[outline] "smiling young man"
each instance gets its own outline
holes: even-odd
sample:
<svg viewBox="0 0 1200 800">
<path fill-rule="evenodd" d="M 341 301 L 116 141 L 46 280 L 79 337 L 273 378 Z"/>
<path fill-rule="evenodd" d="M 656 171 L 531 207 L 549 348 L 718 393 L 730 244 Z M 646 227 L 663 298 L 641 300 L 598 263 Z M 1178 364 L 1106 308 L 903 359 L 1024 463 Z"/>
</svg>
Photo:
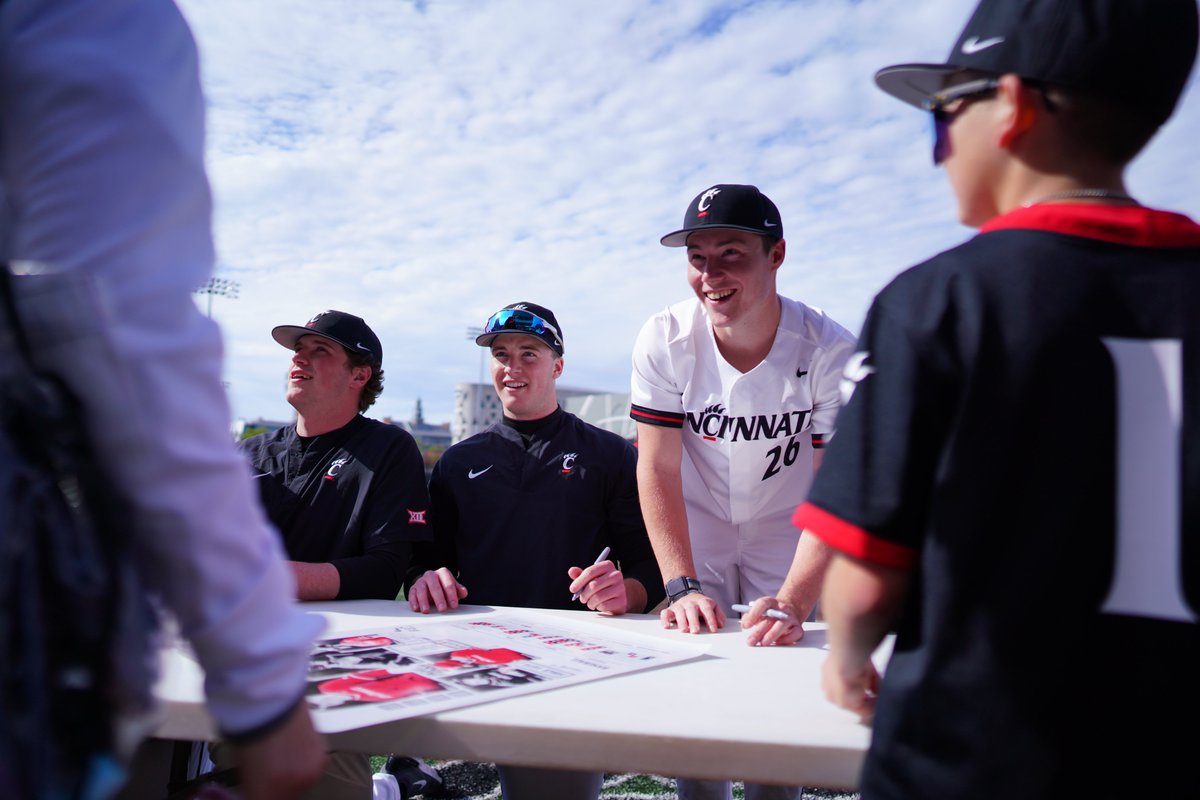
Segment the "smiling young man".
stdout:
<svg viewBox="0 0 1200 800">
<path fill-rule="evenodd" d="M 671 603 L 662 613 L 663 624 L 693 633 L 721 628 L 732 605 L 775 597 L 792 562 L 797 565 L 788 622 L 763 621 L 749 629 L 748 644 L 791 643 L 803 635 L 802 623 L 816 604 L 830 551 L 815 537 L 801 537 L 789 519 L 797 501 L 806 494 L 837 413 L 842 366 L 853 347 L 853 337 L 822 312 L 777 294 L 777 274 L 786 254 L 781 217 L 774 203 L 753 186 L 721 184 L 706 189 L 689 204 L 682 228 L 661 238 L 663 246 L 687 248 L 687 280 L 695 296 L 655 315 L 644 325 L 634 348 L 631 415 L 638 425 L 638 482 L 644 515 Z M 678 793 L 685 798 L 729 796 L 729 783 L 680 780 Z M 799 797 L 799 789 L 750 785 L 747 798 Z"/>
<path fill-rule="evenodd" d="M 412 436 L 402 429 L 361 416 L 382 391 L 382 346 L 373 331 L 357 316 L 334 310 L 319 313 L 304 326 L 284 325 L 273 328 L 271 337 L 294 352 L 285 397 L 297 412 L 296 422 L 279 430 L 249 438 L 242 443 L 270 520 L 279 528 L 297 580 L 299 600 L 395 598 L 402 586 L 413 542 L 431 538 L 427 519 L 428 501 L 423 460 Z"/>
<path fill-rule="evenodd" d="M 491 349 L 491 378 L 504 410 L 502 422 L 449 448 L 435 465 L 430 485 L 434 542 L 416 547 L 407 596 L 413 610 L 424 613 L 454 609 L 464 597 L 477 604 L 539 608 L 588 609 L 612 615 L 647 611 L 663 598 L 661 579 L 642 519 L 636 485 L 636 450 L 623 438 L 582 421 L 558 407 L 555 385 L 563 370 L 563 334 L 554 313 L 538 304 L 513 303 L 489 317 L 476 343 Z M 510 800 L 541 797 L 594 799 L 600 791 L 603 774 L 500 766 L 503 795 Z M 593 564 L 606 547 L 611 556 Z"/>
<path fill-rule="evenodd" d="M 1195 62 L 1198 23 L 1195 0 L 983 0 L 943 64 L 907 64 L 881 69 L 875 80 L 883 90 L 934 115 L 935 161 L 944 166 L 965 223 L 981 228 L 978 236 L 901 274 L 877 296 L 867 316 L 836 441 L 796 522 L 837 549 L 822 596 L 831 650 L 822 675 L 827 696 L 845 708 L 874 716 L 874 731 L 861 782 L 863 800 L 922 798 L 1174 797 L 1194 795 L 1198 695 L 1190 681 L 1200 660 L 1200 397 L 1200 227 L 1184 216 L 1143 207 L 1126 191 L 1124 168 L 1172 113 Z M 875 646 L 895 626 L 895 647 L 881 683 L 870 657 Z"/>
<path fill-rule="evenodd" d="M 837 412 L 842 366 L 854 343 L 848 332 L 821 312 L 776 293 L 777 273 L 787 253 L 781 219 L 775 204 L 754 186 L 721 184 L 706 189 L 688 205 L 683 228 L 661 238 L 663 246 L 687 248 L 687 280 L 695 296 L 654 315 L 643 328 L 634 347 L 631 416 L 638 424 L 639 488 L 646 520 L 672 604 L 663 612 L 664 623 L 692 633 L 722 628 L 730 605 L 777 593 L 800 540 L 789 519 L 797 498 L 804 497 Z M 801 621 L 814 607 L 827 558 L 822 545 L 814 540 L 803 542 L 801 560 L 811 567 L 806 601 L 792 610 Z"/>
</svg>

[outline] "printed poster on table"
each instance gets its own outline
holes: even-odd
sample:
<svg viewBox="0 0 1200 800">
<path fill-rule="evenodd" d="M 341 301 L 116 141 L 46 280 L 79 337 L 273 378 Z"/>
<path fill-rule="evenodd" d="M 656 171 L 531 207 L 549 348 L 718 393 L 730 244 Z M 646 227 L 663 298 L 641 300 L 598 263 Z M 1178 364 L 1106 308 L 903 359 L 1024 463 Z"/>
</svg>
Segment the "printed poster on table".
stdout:
<svg viewBox="0 0 1200 800">
<path fill-rule="evenodd" d="M 663 640 L 589 622 L 578 622 L 530 611 L 506 610 L 460 618 L 434 617 L 399 621 L 375 628 L 344 632 L 318 641 L 314 647 L 308 677 L 307 702 L 320 731 L 332 733 L 618 675 L 695 658 L 707 651 L 707 646 Z"/>
</svg>

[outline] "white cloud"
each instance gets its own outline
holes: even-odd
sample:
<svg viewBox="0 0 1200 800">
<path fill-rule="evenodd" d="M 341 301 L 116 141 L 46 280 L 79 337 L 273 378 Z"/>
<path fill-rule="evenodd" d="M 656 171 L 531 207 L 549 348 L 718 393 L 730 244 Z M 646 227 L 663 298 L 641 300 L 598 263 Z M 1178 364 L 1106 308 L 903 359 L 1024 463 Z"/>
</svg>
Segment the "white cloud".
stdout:
<svg viewBox="0 0 1200 800">
<path fill-rule="evenodd" d="M 896 272 L 966 237 L 941 173 L 930 166 L 927 117 L 875 90 L 870 75 L 886 63 L 942 59 L 970 10 L 957 0 L 819 0 L 739 3 L 623 0 L 601 3 L 517 0 L 321 3 L 292 0 L 180 0 L 198 39 L 209 101 L 210 173 L 214 185 L 220 274 L 241 282 L 240 298 L 213 300 L 228 343 L 227 375 L 237 416 L 286 419 L 292 414 L 282 399 L 287 353 L 268 337 L 274 324 L 300 322 L 329 307 L 366 317 L 385 344 L 387 384 L 373 415 L 408 418 L 419 396 L 429 420 L 449 420 L 455 383 L 479 379 L 480 352 L 465 334 L 503 304 L 526 299 L 554 308 L 566 332 L 568 385 L 623 391 L 628 384 L 629 350 L 640 324 L 654 311 L 687 295 L 682 253 L 658 246 L 657 238 L 679 224 L 687 201 L 714 182 L 755 182 L 781 206 L 790 249 L 779 287 L 856 329 L 872 296 Z M 1193 93 L 1131 173 L 1131 188 L 1145 201 L 1200 215 L 1187 167 L 1200 162 L 1200 101 Z"/>
</svg>

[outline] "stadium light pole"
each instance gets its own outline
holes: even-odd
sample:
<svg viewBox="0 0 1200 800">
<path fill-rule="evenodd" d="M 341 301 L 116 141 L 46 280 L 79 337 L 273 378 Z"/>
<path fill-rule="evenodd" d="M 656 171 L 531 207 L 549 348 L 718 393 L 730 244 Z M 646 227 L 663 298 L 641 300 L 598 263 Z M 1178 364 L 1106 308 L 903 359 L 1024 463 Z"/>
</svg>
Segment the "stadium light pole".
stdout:
<svg viewBox="0 0 1200 800">
<path fill-rule="evenodd" d="M 205 284 L 195 289 L 193 293 L 207 295 L 207 316 L 212 319 L 212 300 L 214 295 L 234 299 L 238 298 L 239 283 L 230 279 L 215 277 L 211 277 Z"/>
<path fill-rule="evenodd" d="M 214 295 L 225 297 L 231 299 L 237 299 L 240 286 L 238 282 L 225 278 L 211 277 L 206 283 L 192 291 L 193 293 L 207 295 L 207 318 L 212 319 L 212 300 Z M 231 384 L 226 381 L 220 381 L 223 387 L 227 392 Z"/>
</svg>

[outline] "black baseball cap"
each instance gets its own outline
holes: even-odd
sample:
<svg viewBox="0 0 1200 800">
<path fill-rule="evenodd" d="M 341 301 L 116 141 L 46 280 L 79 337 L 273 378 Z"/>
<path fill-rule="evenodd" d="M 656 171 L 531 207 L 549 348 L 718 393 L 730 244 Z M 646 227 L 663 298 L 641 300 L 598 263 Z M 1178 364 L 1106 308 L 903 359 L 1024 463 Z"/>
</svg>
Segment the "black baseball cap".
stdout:
<svg viewBox="0 0 1200 800">
<path fill-rule="evenodd" d="M 515 333 L 533 336 L 541 340 L 560 356 L 564 353 L 562 329 L 552 311 L 543 306 L 528 302 L 516 302 L 508 305 L 489 317 L 484 326 L 484 332 L 476 337 L 476 344 L 488 348 L 497 336 L 506 333 Z"/>
<path fill-rule="evenodd" d="M 360 353 L 378 365 L 382 365 L 382 349 L 379 339 L 362 318 L 338 310 L 329 310 L 318 313 L 303 326 L 293 325 L 282 325 L 274 327 L 271 332 L 272 336 L 280 345 L 292 350 L 300 337 L 310 334 L 316 334 L 337 342 L 352 352 Z"/>
<path fill-rule="evenodd" d="M 782 239 L 783 233 L 781 217 L 775 204 L 754 185 L 718 184 L 703 191 L 688 205 L 682 228 L 662 237 L 661 244 L 670 247 L 686 246 L 688 236 L 698 230 L 722 228 L 739 230 Z"/>
<path fill-rule="evenodd" d="M 1186 83 L 1196 56 L 1198 29 L 1196 0 L 981 0 L 944 64 L 903 64 L 882 68 L 874 78 L 883 91 L 917 107 L 928 108 L 932 97 L 947 87 L 948 76 L 966 70 L 996 75 L 1014 73 L 1023 78 L 1106 99 L 1160 124 L 1170 116 Z"/>
</svg>

